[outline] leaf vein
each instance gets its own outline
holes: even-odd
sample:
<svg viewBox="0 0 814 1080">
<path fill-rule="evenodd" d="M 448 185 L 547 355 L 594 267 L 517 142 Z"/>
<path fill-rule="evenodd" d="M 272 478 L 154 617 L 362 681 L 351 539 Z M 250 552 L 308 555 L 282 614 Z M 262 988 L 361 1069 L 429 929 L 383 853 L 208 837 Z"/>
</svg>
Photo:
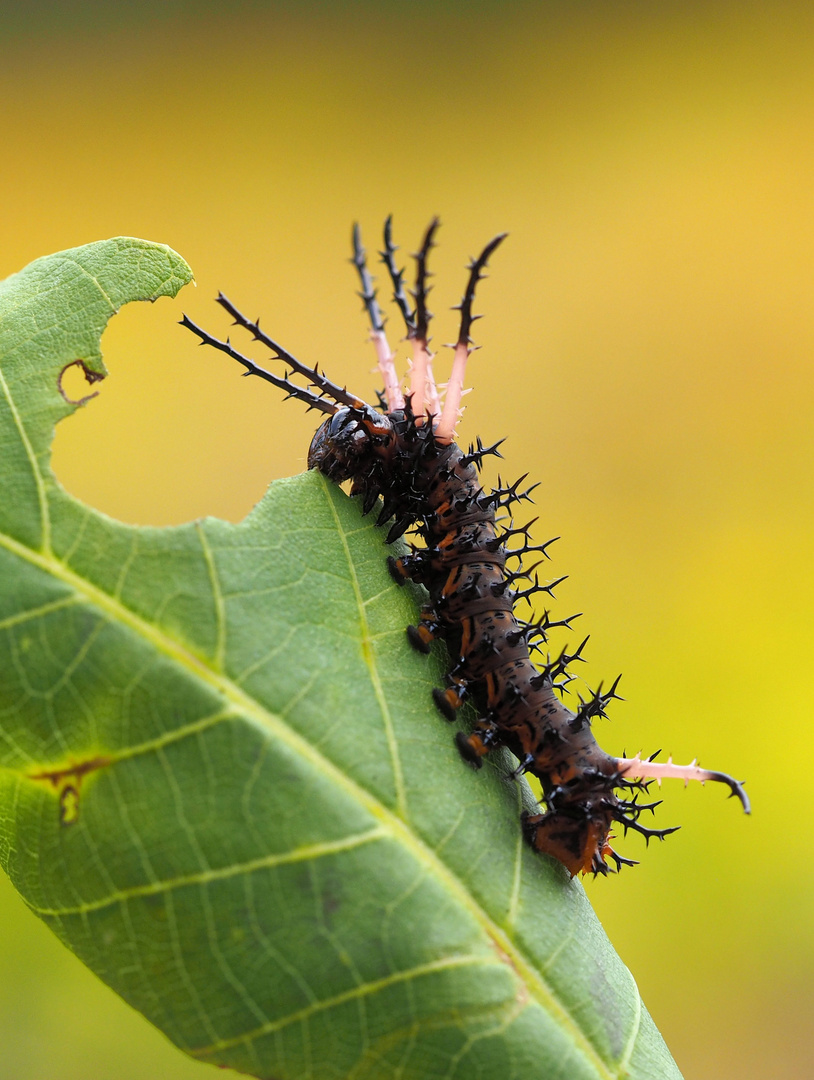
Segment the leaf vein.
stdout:
<svg viewBox="0 0 814 1080">
<path fill-rule="evenodd" d="M 635 979 L 632 973 L 626 968 L 633 986 L 633 996 L 635 1012 L 632 1027 L 624 1049 L 617 1064 L 617 1078 L 621 1080 L 629 1074 L 629 1065 L 633 1054 L 640 1029 L 642 1017 L 642 1002 Z"/>
<path fill-rule="evenodd" d="M 21 416 L 16 406 L 5 378 L 0 369 L 0 387 L 6 400 L 28 460 L 35 483 L 41 523 L 41 535 L 40 550 L 44 553 L 50 553 L 50 520 L 44 481 L 35 453 Z"/>
<path fill-rule="evenodd" d="M 155 879 L 146 884 L 118 890 L 94 901 L 88 901 L 71 907 L 45 908 L 29 903 L 29 907 L 42 918 L 60 917 L 82 915 L 145 896 L 162 895 L 181 888 L 203 885 L 258 871 L 299 862 L 306 862 L 352 850 L 388 836 L 387 831 L 379 825 L 362 833 L 353 834 L 338 840 L 306 845 L 278 854 L 272 854 L 223 867 L 212 868 L 192 874 L 165 879 Z"/>
<path fill-rule="evenodd" d="M 40 618 L 60 609 L 78 604 L 81 598 L 76 595 L 70 595 L 59 599 L 19 613 L 0 620 L 0 631 Z"/>
<path fill-rule="evenodd" d="M 226 644 L 226 625 L 224 600 L 211 546 L 201 523 L 197 521 L 196 529 L 203 552 L 209 578 L 212 595 L 216 626 L 216 642 L 213 660 L 216 668 L 219 672 L 223 672 Z"/>
<path fill-rule="evenodd" d="M 382 685 L 378 669 L 372 658 L 370 646 L 371 641 L 370 630 L 365 605 L 354 562 L 351 556 L 347 535 L 338 516 L 334 502 L 328 495 L 327 485 L 328 481 L 320 475 L 323 489 L 336 524 L 336 529 L 342 543 L 358 610 L 364 659 L 370 673 L 371 680 L 382 718 L 391 760 L 398 813 L 404 820 L 408 820 L 408 811 L 403 773 L 390 710 Z"/>
<path fill-rule="evenodd" d="M 231 1047 L 249 1042 L 276 1032 L 292 1024 L 306 1022 L 314 1015 L 381 992 L 399 984 L 429 975 L 468 966 L 489 969 L 496 967 L 494 962 L 484 960 L 483 956 L 455 956 L 433 961 L 391 974 L 380 979 L 362 983 L 332 997 L 317 1002 L 287 1016 L 281 1017 L 267 1024 L 237 1036 L 231 1037 L 191 1051 L 192 1055 L 199 1058 L 211 1056 Z"/>
</svg>

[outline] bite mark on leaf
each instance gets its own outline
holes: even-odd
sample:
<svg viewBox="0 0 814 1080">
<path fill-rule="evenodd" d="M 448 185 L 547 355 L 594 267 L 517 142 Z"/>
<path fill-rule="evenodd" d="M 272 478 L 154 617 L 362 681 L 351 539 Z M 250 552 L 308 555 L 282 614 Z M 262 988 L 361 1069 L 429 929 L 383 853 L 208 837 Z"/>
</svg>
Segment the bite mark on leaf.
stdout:
<svg viewBox="0 0 814 1080">
<path fill-rule="evenodd" d="M 58 377 L 58 388 L 65 401 L 76 406 L 82 406 L 98 395 L 98 391 L 74 398 L 70 393 L 77 393 L 81 387 L 78 376 L 78 371 L 82 374 L 86 383 L 90 386 L 104 378 L 103 375 L 88 368 L 83 359 L 78 359 L 64 366 Z M 71 369 L 78 369 L 77 373 Z"/>
</svg>

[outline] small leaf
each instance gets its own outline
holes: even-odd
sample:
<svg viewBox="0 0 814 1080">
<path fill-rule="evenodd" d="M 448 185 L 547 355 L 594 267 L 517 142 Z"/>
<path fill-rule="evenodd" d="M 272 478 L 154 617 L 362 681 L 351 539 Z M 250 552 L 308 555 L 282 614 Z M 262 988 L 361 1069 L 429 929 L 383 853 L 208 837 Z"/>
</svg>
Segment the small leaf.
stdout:
<svg viewBox="0 0 814 1080">
<path fill-rule="evenodd" d="M 407 644 L 403 627 L 416 618 L 414 595 L 395 586 L 386 571 L 382 535 L 350 500 L 316 472 L 277 483 L 239 526 L 211 519 L 177 528 L 134 528 L 114 522 L 68 496 L 49 471 L 53 425 L 76 407 L 59 392 L 61 372 L 78 361 L 91 378 L 104 376 L 98 341 L 108 319 L 124 302 L 175 294 L 192 274 L 168 247 L 119 238 L 39 260 L 0 286 L 0 858 L 26 902 L 83 961 L 189 1054 L 266 1079 L 458 1077 L 589 1080 L 680 1076 L 639 998 L 634 981 L 612 950 L 576 881 L 523 844 L 518 819 L 529 790 L 503 781 L 510 764 L 499 757 L 477 775 L 462 763 L 429 698 L 442 673 L 439 657 L 421 658 Z"/>
</svg>

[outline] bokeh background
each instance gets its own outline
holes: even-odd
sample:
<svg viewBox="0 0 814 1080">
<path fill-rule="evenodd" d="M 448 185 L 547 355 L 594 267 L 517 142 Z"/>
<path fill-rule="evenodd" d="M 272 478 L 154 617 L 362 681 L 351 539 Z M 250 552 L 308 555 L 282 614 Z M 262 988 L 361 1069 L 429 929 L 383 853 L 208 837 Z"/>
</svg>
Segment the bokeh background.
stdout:
<svg viewBox="0 0 814 1080">
<path fill-rule="evenodd" d="M 395 2 L 194 4 L 163 2 L 0 5 L 1 277 L 50 252 L 122 233 L 167 242 L 189 259 L 199 283 L 175 301 L 127 308 L 113 321 L 103 343 L 110 374 L 97 399 L 59 427 L 55 471 L 72 493 L 128 522 L 168 524 L 210 513 L 239 521 L 270 480 L 302 470 L 313 420 L 193 341 L 176 323 L 182 310 L 218 331 L 226 326 L 211 297 L 221 288 L 299 355 L 366 394 L 376 382 L 348 257 L 350 222 L 359 218 L 375 251 L 381 220 L 392 210 L 404 253 L 414 249 L 431 214 L 442 215 L 441 247 L 434 253 L 436 342 L 452 340 L 465 260 L 499 229 L 511 233 L 481 291 L 471 394 L 460 438 L 509 436 L 504 475 L 538 478 L 539 540 L 560 534 L 550 572 L 571 574 L 558 593 L 557 612 L 583 611 L 592 685 L 623 670 L 624 704 L 616 703 L 600 738 L 609 751 L 664 750 L 747 778 L 755 812 L 748 820 L 718 787 L 665 786 L 659 822 L 685 828 L 647 853 L 633 835 L 621 847 L 643 864 L 615 879 L 585 885 L 687 1079 L 814 1076 L 811 806 L 814 789 L 812 702 L 814 317 L 814 8 L 804 3 Z M 5 879 L 0 884 L 0 1073 L 11 1080 L 189 1080 L 206 1075 L 81 967 L 24 908 Z"/>
</svg>

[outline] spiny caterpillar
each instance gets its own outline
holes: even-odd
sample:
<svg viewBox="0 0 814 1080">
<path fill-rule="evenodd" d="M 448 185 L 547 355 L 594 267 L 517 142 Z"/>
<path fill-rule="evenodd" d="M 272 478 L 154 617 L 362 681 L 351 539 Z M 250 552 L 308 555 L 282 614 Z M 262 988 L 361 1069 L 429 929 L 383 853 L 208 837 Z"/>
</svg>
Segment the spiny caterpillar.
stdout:
<svg viewBox="0 0 814 1080">
<path fill-rule="evenodd" d="M 569 666 L 581 659 L 585 644 L 535 665 L 530 654 L 541 653 L 552 628 L 569 625 L 569 620 L 552 621 L 547 611 L 534 622 L 519 617 L 517 607 L 539 593 L 550 594 L 559 581 L 541 585 L 536 572 L 551 542 L 532 545 L 527 525 L 502 524 L 495 515 L 529 499 L 532 488 L 520 489 L 525 479 L 484 492 L 478 474 L 484 457 L 498 454 L 499 443 L 486 447 L 480 440 L 465 453 L 455 442 L 466 363 L 472 350 L 473 299 L 489 259 L 506 235 L 496 236 L 468 266 L 469 276 L 460 309 L 460 327 L 443 405 L 436 386 L 428 343 L 427 263 L 439 221 L 431 222 L 417 256 L 415 287 L 408 297 L 387 218 L 382 256 L 412 352 L 408 392 L 403 394 L 357 226 L 353 232 L 353 258 L 385 388 L 375 408 L 295 358 L 221 294 L 217 300 L 234 321 L 290 369 L 280 376 L 261 368 L 226 341 L 217 340 L 185 316 L 181 322 L 205 343 L 224 352 L 243 366 L 247 375 L 257 375 L 327 416 L 313 437 L 307 463 L 338 483 L 349 479 L 366 515 L 382 500 L 376 524 L 391 523 L 385 541 L 391 543 L 411 529 L 425 544 L 388 563 L 395 580 L 423 584 L 429 595 L 418 626 L 407 627 L 410 642 L 425 653 L 436 638 L 445 642 L 452 660 L 446 688 L 433 691 L 439 711 L 451 721 L 464 701 L 472 702 L 480 716 L 471 732 L 456 735 L 460 755 L 478 768 L 490 749 L 505 746 L 519 759 L 513 777 L 530 772 L 542 785 L 544 812 L 523 815 L 522 829 L 534 849 L 560 859 L 572 876 L 579 872 L 604 873 L 635 862 L 614 851 L 610 844 L 614 824 L 660 840 L 676 829 L 650 829 L 638 819 L 659 804 L 637 801 L 653 779 L 715 780 L 725 783 L 749 813 L 749 803 L 741 783 L 724 773 L 649 759 L 610 756 L 597 745 L 591 726 L 617 695 L 618 678 L 606 692 L 601 687 L 571 711 L 558 695 L 570 680 Z M 523 560 L 534 553 L 542 558 L 527 569 Z M 521 538 L 519 547 L 506 546 L 513 536 Z M 294 373 L 303 377 L 308 385 L 293 382 Z M 532 584 L 521 590 L 516 583 L 524 579 Z"/>
</svg>

